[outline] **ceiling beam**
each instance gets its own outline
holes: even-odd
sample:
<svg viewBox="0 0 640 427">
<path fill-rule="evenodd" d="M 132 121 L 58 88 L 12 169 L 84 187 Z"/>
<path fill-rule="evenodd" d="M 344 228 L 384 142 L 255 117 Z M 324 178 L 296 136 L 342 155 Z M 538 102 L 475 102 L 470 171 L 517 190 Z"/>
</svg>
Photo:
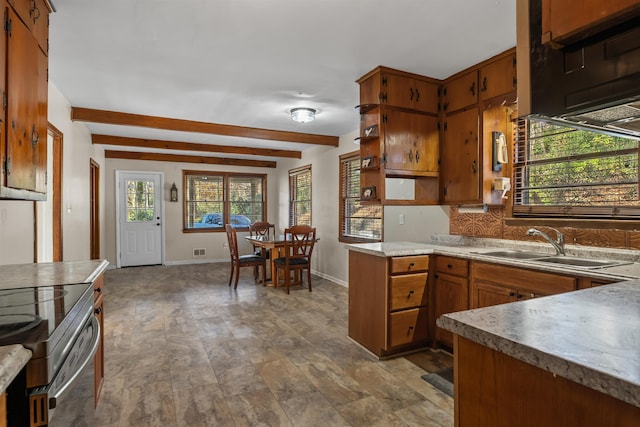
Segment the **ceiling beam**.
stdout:
<svg viewBox="0 0 640 427">
<path fill-rule="evenodd" d="M 208 152 L 213 153 L 217 152 L 221 153 L 240 154 L 293 158 L 301 159 L 301 151 L 240 147 L 227 146 L 199 143 L 182 142 L 146 139 L 94 134 L 92 134 L 92 144 L 112 145 L 132 147 L 139 147 L 174 150 Z"/>
<path fill-rule="evenodd" d="M 176 131 L 202 133 L 249 138 L 331 146 L 337 147 L 340 139 L 336 136 L 320 135 L 237 126 L 160 117 L 92 109 L 76 107 L 71 107 L 71 120 L 106 124 L 130 126 L 144 127 Z"/>
<path fill-rule="evenodd" d="M 247 160 L 241 159 L 209 157 L 193 155 L 181 155 L 154 153 L 139 152 L 119 151 L 105 150 L 105 158 L 122 159 L 157 161 L 193 163 L 204 164 L 216 164 L 234 166 L 246 166 L 255 167 L 276 168 L 276 162 L 272 161 Z"/>
</svg>

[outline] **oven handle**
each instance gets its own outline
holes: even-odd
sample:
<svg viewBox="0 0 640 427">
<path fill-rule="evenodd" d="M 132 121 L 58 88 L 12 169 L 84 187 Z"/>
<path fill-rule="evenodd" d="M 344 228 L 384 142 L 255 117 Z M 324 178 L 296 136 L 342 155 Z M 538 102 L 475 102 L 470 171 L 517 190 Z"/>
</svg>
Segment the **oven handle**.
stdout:
<svg viewBox="0 0 640 427">
<path fill-rule="evenodd" d="M 57 404 L 57 400 L 66 389 L 72 383 L 94 356 L 100 343 L 100 324 L 98 320 L 95 316 L 91 316 L 92 334 L 92 340 L 90 349 L 85 358 L 80 364 L 71 377 L 61 386 L 57 389 L 53 395 L 49 395 L 49 408 L 51 409 L 55 408 Z"/>
</svg>

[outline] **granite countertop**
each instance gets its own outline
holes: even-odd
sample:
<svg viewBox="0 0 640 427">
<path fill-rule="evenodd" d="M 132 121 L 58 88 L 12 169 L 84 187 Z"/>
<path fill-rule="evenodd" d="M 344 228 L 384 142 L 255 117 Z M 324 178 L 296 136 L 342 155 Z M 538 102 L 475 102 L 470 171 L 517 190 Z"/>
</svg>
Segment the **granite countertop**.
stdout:
<svg viewBox="0 0 640 427">
<path fill-rule="evenodd" d="M 435 235 L 431 242 L 387 242 L 356 244 L 346 245 L 348 250 L 360 252 L 383 257 L 425 255 L 433 254 L 467 258 L 472 260 L 497 263 L 506 266 L 535 269 L 553 273 L 568 274 L 596 279 L 617 280 L 640 279 L 640 252 L 631 250 L 589 247 L 573 245 L 565 245 L 566 256 L 601 259 L 611 259 L 624 262 L 620 265 L 598 268 L 584 268 L 537 262 L 533 260 L 498 258 L 484 254 L 499 249 L 531 251 L 538 252 L 545 255 L 554 255 L 554 251 L 550 244 L 496 239 L 470 238 L 461 236 L 441 235 Z"/>
<path fill-rule="evenodd" d="M 16 345 L 0 346 L 0 393 L 4 392 L 21 370 L 27 363 L 31 357 L 32 353 L 20 345 Z"/>
<path fill-rule="evenodd" d="M 485 346 L 636 406 L 640 408 L 640 280 L 633 280 L 548 297 L 447 314 L 439 318 L 437 322 L 440 327 Z"/>
<path fill-rule="evenodd" d="M 95 281 L 106 269 L 109 263 L 105 260 L 92 260 L 88 261 L 78 261 L 46 263 L 0 265 L 0 289 L 6 289 L 32 287 L 48 286 L 64 284 L 87 283 Z"/>
</svg>

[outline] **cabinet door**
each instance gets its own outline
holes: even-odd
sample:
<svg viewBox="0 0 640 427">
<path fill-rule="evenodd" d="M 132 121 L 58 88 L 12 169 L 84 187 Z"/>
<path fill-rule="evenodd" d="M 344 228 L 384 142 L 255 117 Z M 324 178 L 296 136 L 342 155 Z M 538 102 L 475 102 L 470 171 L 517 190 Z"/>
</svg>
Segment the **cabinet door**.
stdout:
<svg viewBox="0 0 640 427">
<path fill-rule="evenodd" d="M 435 277 L 434 286 L 435 303 L 434 308 L 435 318 L 437 319 L 442 315 L 448 313 L 465 310 L 469 308 L 469 298 L 468 279 L 449 275 L 447 274 L 437 273 Z M 435 336 L 437 341 L 451 348 L 453 347 L 453 334 L 436 326 Z"/>
<path fill-rule="evenodd" d="M 481 174 L 479 162 L 479 148 L 478 133 L 479 121 L 477 108 L 468 110 L 448 115 L 445 120 L 444 131 L 444 140 L 441 150 L 441 156 L 442 162 L 440 172 L 443 187 L 442 191 L 444 204 L 461 203 L 472 203 L 480 200 L 480 190 Z"/>
<path fill-rule="evenodd" d="M 437 126 L 437 118 L 425 115 L 393 110 L 387 110 L 385 128 L 385 170 L 390 171 L 403 171 L 420 175 L 437 175 L 438 169 L 438 158 L 439 138 Z"/>
<path fill-rule="evenodd" d="M 445 113 L 459 110 L 477 103 L 478 101 L 478 75 L 477 71 L 473 71 L 453 79 L 445 83 L 443 87 L 443 109 Z"/>
<path fill-rule="evenodd" d="M 515 301 L 517 300 L 517 294 L 516 290 L 510 288 L 487 283 L 476 280 L 472 283 L 471 290 L 471 308 L 479 308 L 502 304 Z"/>
<path fill-rule="evenodd" d="M 636 0 L 598 0 L 594 1 L 574 0 L 542 0 L 542 41 L 559 47 L 566 42 L 574 42 L 603 30 L 640 14 L 640 3 Z"/>
<path fill-rule="evenodd" d="M 413 117 L 413 114 L 407 112 L 387 109 L 385 112 L 386 119 L 384 125 L 384 143 L 385 161 L 384 166 L 386 170 L 410 170 L 412 162 L 409 157 L 410 150 L 415 150 L 414 146 L 416 142 L 413 137 L 411 130 Z"/>
<path fill-rule="evenodd" d="M 41 72 L 39 68 L 42 64 L 38 55 L 43 53 L 38 49 L 36 40 L 26 27 L 15 14 L 11 8 L 8 8 L 8 19 L 11 24 L 11 29 L 7 45 L 9 59 L 7 69 L 8 92 L 7 113 L 8 118 L 7 143 L 6 147 L 8 162 L 6 182 L 8 187 L 31 190 L 36 190 L 36 170 L 35 166 L 38 161 L 38 143 L 42 140 L 46 147 L 46 122 L 44 134 L 39 134 L 41 130 L 38 116 L 39 112 L 38 101 L 41 89 L 37 83 Z"/>
<path fill-rule="evenodd" d="M 385 105 L 407 108 L 412 108 L 416 94 L 413 87 L 413 79 L 403 76 L 387 73 L 382 74 L 382 103 L 387 104 Z"/>
<path fill-rule="evenodd" d="M 515 91 L 517 86 L 516 73 L 516 56 L 513 54 L 493 62 L 481 68 L 479 74 L 480 95 L 480 100 L 484 100 Z"/>
<path fill-rule="evenodd" d="M 413 82 L 414 93 L 413 106 L 412 108 L 419 111 L 436 114 L 439 112 L 438 109 L 439 98 L 438 93 L 438 84 L 416 79 Z"/>
</svg>

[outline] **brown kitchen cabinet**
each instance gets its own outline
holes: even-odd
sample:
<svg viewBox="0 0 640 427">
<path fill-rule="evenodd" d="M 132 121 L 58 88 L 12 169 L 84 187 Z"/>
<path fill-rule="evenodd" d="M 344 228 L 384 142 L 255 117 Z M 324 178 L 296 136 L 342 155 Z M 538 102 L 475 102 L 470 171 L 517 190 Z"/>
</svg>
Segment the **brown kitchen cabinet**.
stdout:
<svg viewBox="0 0 640 427">
<path fill-rule="evenodd" d="M 360 87 L 360 105 L 377 104 L 409 109 L 422 112 L 438 114 L 438 97 L 439 81 L 431 78 L 380 66 L 369 72 L 358 80 Z"/>
<path fill-rule="evenodd" d="M 359 343 L 377 356 L 382 358 L 427 347 L 429 337 L 427 316 L 429 256 L 382 257 L 349 250 L 349 337 Z"/>
<path fill-rule="evenodd" d="M 479 85 L 479 101 L 487 100 L 516 91 L 517 87 L 516 68 L 516 54 L 513 52 L 505 56 L 499 58 L 488 63 L 480 68 L 478 81 Z"/>
<path fill-rule="evenodd" d="M 576 290 L 578 285 L 576 277 L 544 272 L 477 261 L 472 261 L 471 266 L 471 287 L 470 308 L 478 308 L 522 300 Z"/>
<path fill-rule="evenodd" d="M 5 43 L 1 44 L 6 47 L 1 59 L 6 65 L 6 91 L 6 109 L 2 114 L 0 154 L 2 171 L 0 175 L 0 198 L 8 198 L 42 200 L 46 199 L 47 129 L 48 64 L 48 16 L 51 6 L 43 0 L 11 0 L 5 7 Z"/>
<path fill-rule="evenodd" d="M 100 325 L 100 339 L 96 353 L 94 357 L 94 394 L 95 400 L 94 405 L 97 407 L 104 381 L 105 376 L 104 353 L 104 298 L 103 294 L 104 286 L 104 282 L 103 275 L 100 275 L 94 283 L 94 314 Z"/>
<path fill-rule="evenodd" d="M 459 258 L 447 256 L 436 256 L 435 261 L 434 296 L 433 312 L 434 314 L 431 324 L 435 326 L 435 336 L 434 337 L 436 342 L 451 349 L 453 346 L 453 334 L 446 330 L 440 328 L 435 325 L 435 321 L 442 315 L 448 313 L 465 310 L 469 309 L 469 260 L 463 258 Z"/>
<path fill-rule="evenodd" d="M 384 147 L 384 166 L 386 175 L 430 176 L 437 177 L 439 168 L 439 159 L 438 155 L 439 147 L 439 140 L 438 121 L 437 117 L 397 110 L 385 109 Z"/>
<path fill-rule="evenodd" d="M 449 78 L 442 87 L 441 93 L 442 97 L 442 108 L 443 112 L 448 113 L 454 112 L 467 107 L 475 105 L 478 101 L 478 70 L 474 70 L 455 75 Z"/>
<path fill-rule="evenodd" d="M 636 16 L 640 15 L 640 3 L 636 0 L 594 0 L 590 1 L 578 0 L 541 0 L 542 10 L 542 42 L 556 48 L 576 42 L 621 23 L 627 21 Z"/>
<path fill-rule="evenodd" d="M 445 117 L 443 127 L 443 139 L 441 147 L 441 168 L 440 172 L 443 204 L 454 204 L 477 203 L 481 200 L 480 187 L 481 178 L 480 159 L 480 148 L 478 135 L 479 131 L 479 112 L 477 107 L 449 114 Z"/>
</svg>

